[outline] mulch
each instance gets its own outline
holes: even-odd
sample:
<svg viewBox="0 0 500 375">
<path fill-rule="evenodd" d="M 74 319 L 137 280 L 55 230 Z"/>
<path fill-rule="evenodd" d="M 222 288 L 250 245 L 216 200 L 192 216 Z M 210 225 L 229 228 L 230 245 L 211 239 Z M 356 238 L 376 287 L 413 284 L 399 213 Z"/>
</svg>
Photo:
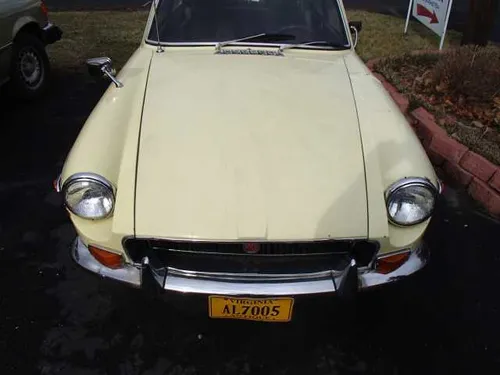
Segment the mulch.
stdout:
<svg viewBox="0 0 500 375">
<path fill-rule="evenodd" d="M 494 163 L 500 166 L 500 86 L 498 95 L 489 100 L 480 99 L 470 95 L 454 95 L 451 89 L 443 84 L 435 83 L 433 69 L 441 54 L 432 53 L 425 55 L 404 56 L 379 61 L 373 69 L 381 74 L 410 99 L 410 108 L 423 106 L 436 116 L 439 124 L 453 137 Z"/>
</svg>

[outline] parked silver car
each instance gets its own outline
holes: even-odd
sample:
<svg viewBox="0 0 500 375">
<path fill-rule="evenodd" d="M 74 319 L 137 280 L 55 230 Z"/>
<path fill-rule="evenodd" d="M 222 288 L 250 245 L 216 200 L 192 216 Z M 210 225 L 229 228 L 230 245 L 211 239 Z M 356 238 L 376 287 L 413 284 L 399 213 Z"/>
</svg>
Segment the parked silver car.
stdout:
<svg viewBox="0 0 500 375">
<path fill-rule="evenodd" d="M 45 49 L 46 45 L 54 43 L 61 39 L 62 31 L 56 26 L 50 23 L 48 17 L 48 11 L 44 0 L 0 0 L 0 86 L 8 83 L 13 94 L 22 98 L 29 99 L 39 95 L 46 89 L 50 71 L 50 63 Z"/>
</svg>

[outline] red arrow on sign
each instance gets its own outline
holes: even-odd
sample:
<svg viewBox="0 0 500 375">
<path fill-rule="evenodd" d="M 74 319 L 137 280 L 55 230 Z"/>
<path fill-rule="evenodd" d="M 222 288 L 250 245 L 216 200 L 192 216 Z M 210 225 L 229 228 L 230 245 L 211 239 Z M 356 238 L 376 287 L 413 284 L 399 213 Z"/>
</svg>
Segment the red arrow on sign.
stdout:
<svg viewBox="0 0 500 375">
<path fill-rule="evenodd" d="M 439 23 L 439 21 L 436 14 L 434 10 L 432 12 L 424 6 L 420 4 L 417 4 L 417 15 L 430 18 L 430 23 L 432 24 Z"/>
</svg>

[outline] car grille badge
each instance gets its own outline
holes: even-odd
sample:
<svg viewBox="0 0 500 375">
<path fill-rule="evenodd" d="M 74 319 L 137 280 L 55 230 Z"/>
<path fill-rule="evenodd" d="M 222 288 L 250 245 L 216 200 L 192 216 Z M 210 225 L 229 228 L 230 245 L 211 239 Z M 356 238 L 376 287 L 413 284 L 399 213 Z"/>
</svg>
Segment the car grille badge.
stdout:
<svg viewBox="0 0 500 375">
<path fill-rule="evenodd" d="M 244 244 L 243 245 L 243 251 L 248 254 L 254 254 L 259 253 L 260 249 L 260 245 L 257 243 L 246 243 Z"/>
</svg>

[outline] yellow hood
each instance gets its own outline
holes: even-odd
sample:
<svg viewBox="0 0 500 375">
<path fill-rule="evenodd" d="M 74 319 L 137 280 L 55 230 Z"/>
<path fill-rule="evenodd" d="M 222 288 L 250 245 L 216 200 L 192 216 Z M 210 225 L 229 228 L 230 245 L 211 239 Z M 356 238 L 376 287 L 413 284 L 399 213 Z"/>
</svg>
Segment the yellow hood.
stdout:
<svg viewBox="0 0 500 375">
<path fill-rule="evenodd" d="M 137 236 L 218 240 L 299 240 L 367 236 L 367 206 L 364 164 L 357 115 L 350 82 L 342 53 L 297 51 L 286 51 L 286 57 L 247 55 L 215 55 L 212 48 L 169 49 L 165 53 L 153 55 L 144 104 L 137 169 L 135 224 Z"/>
</svg>

